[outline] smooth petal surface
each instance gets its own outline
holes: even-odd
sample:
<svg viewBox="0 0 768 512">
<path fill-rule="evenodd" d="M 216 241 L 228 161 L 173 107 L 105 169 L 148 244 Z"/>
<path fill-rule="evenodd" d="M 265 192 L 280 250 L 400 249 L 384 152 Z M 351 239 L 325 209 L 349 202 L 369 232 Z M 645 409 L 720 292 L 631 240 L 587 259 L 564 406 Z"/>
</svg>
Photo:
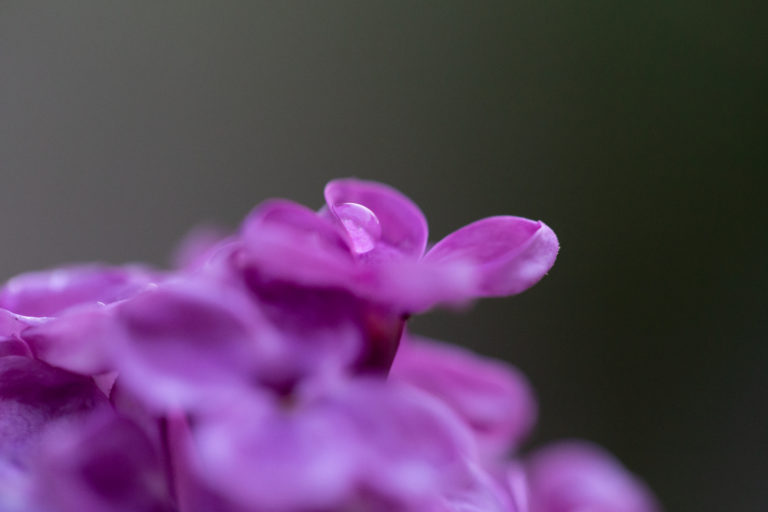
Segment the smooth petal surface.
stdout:
<svg viewBox="0 0 768 512">
<path fill-rule="evenodd" d="M 543 223 L 518 217 L 498 216 L 480 220 L 470 224 L 450 234 L 435 245 L 425 256 L 425 261 L 431 263 L 466 262 L 475 266 L 478 276 L 475 292 L 477 297 L 503 296 L 519 293 L 534 285 L 547 273 L 554 263 L 559 247 L 557 239 L 553 231 Z"/>
<path fill-rule="evenodd" d="M 79 376 L 50 366 L 30 358 L 11 355 L 0 358 L 0 461 L 23 465 L 28 464 L 30 451 L 36 448 L 41 432 L 55 424 L 70 423 L 79 424 L 88 413 L 94 410 L 108 408 L 108 401 L 90 378 Z"/>
<path fill-rule="evenodd" d="M 224 245 L 231 242 L 234 238 L 232 235 L 217 227 L 211 226 L 200 226 L 189 232 L 181 241 L 174 252 L 172 260 L 175 268 L 186 270 L 194 270 L 204 266 L 218 249 Z"/>
<path fill-rule="evenodd" d="M 140 429 L 130 421 L 108 413 L 93 415 L 83 424 L 75 428 L 70 427 L 49 430 L 44 437 L 39 451 L 35 476 L 36 495 L 43 508 L 52 512 L 171 512 L 174 508 L 171 501 L 169 483 L 162 466 L 160 456 Z"/>
<path fill-rule="evenodd" d="M 115 311 L 113 325 L 114 334 L 110 348 L 111 359 L 115 369 L 120 373 L 119 382 L 150 404 L 161 409 L 169 407 L 193 407 L 205 398 L 209 399 L 246 379 L 254 364 L 256 352 L 254 348 L 259 326 L 258 313 L 237 291 L 202 281 L 189 280 L 169 282 L 121 304 Z"/>
<path fill-rule="evenodd" d="M 0 511 L 5 512 L 44 512 L 33 503 L 34 499 L 32 489 L 32 484 L 28 472 L 17 467 L 16 465 L 0 460 Z"/>
<path fill-rule="evenodd" d="M 197 420 L 193 433 L 200 465 L 197 469 L 203 480 L 223 495 L 232 497 L 243 509 L 279 511 L 314 510 L 347 510 L 355 504 L 365 504 L 368 510 L 422 511 L 435 509 L 430 506 L 443 501 L 440 492 L 455 488 L 464 472 L 464 458 L 471 455 L 471 442 L 452 417 L 430 398 L 399 386 L 363 379 L 322 391 L 315 389 L 312 394 L 285 408 L 265 398 L 240 398 Z"/>
<path fill-rule="evenodd" d="M 420 258 L 426 247 L 428 235 L 427 222 L 422 212 L 411 200 L 395 189 L 380 183 L 350 179 L 342 179 L 329 182 L 324 189 L 327 208 L 345 230 L 350 247 L 356 254 L 368 254 L 377 259 L 385 259 L 392 257 Z"/>
<path fill-rule="evenodd" d="M 547 447 L 533 454 L 527 464 L 530 512 L 579 512 L 587 510 L 591 512 L 658 512 L 659 508 L 654 498 L 645 485 L 631 474 L 612 456 L 597 446 L 584 442 L 562 442 Z"/>
<path fill-rule="evenodd" d="M 402 343 L 391 370 L 390 377 L 417 387 L 445 402 L 472 430 L 485 457 L 498 459 L 511 449 L 517 446 L 530 431 L 536 420 L 537 409 L 531 388 L 526 378 L 514 368 L 502 362 L 485 358 L 459 347 L 412 336 L 408 336 Z"/>
<path fill-rule="evenodd" d="M 354 261 L 351 253 L 344 240 L 342 232 L 332 221 L 301 205 L 287 201 L 274 200 L 265 203 L 254 210 L 244 222 L 241 230 L 242 234 L 243 251 L 239 254 L 238 265 L 258 271 L 271 278 L 282 279 L 299 284 L 314 286 L 343 286 L 348 280 Z"/>
<path fill-rule="evenodd" d="M 54 316 L 71 307 L 87 304 L 108 304 L 134 295 L 158 278 L 146 269 L 138 266 L 114 267 L 94 264 L 65 267 L 44 271 L 23 274 L 9 280 L 0 290 L 0 307 L 20 315 L 38 317 Z"/>
<path fill-rule="evenodd" d="M 53 366 L 84 375 L 94 375 L 108 371 L 110 366 L 108 353 L 110 344 L 114 338 L 111 322 L 112 309 L 102 305 L 93 305 L 88 307 L 70 309 L 60 316 L 30 327 L 23 332 L 20 336 L 30 348 L 35 357 Z"/>
</svg>

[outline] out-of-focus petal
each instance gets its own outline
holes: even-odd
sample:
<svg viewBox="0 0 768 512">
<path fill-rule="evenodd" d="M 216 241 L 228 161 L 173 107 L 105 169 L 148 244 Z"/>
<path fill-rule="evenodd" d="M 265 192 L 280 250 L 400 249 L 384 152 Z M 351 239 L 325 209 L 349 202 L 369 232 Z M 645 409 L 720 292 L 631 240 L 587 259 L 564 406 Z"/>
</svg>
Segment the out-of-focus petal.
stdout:
<svg viewBox="0 0 768 512">
<path fill-rule="evenodd" d="M 400 317 L 356 297 L 344 289 L 304 287 L 288 282 L 265 280 L 258 274 L 245 273 L 246 281 L 263 315 L 273 328 L 273 344 L 268 338 L 260 341 L 259 373 L 260 381 L 285 390 L 302 378 L 311 375 L 320 376 L 339 373 L 357 367 L 388 369 L 397 347 L 403 322 Z"/>
<path fill-rule="evenodd" d="M 27 471 L 20 468 L 13 464 L 0 460 L 0 511 L 5 512 L 42 512 L 44 511 L 35 505 L 30 476 Z"/>
<path fill-rule="evenodd" d="M 79 424 L 86 414 L 96 409 L 109 408 L 108 401 L 90 378 L 76 375 L 47 365 L 39 361 L 25 357 L 11 355 L 0 358 L 0 460 L 21 465 L 27 464 L 30 451 L 36 447 L 41 433 L 54 424 L 72 423 Z"/>
<path fill-rule="evenodd" d="M 157 278 L 153 273 L 142 267 L 137 266 L 115 267 L 93 264 L 57 268 L 51 270 L 22 274 L 11 279 L 0 290 L 0 307 L 20 315 L 36 317 L 47 317 L 54 316 L 71 307 L 85 304 L 112 303 L 136 294 Z"/>
<path fill-rule="evenodd" d="M 442 494 L 463 482 L 465 458 L 471 455 L 471 439 L 447 409 L 433 399 L 414 390 L 373 380 L 359 379 L 331 390 L 311 390 L 311 396 L 299 397 L 298 402 L 281 405 L 264 396 L 247 398 L 237 397 L 195 421 L 192 446 L 199 452 L 197 471 L 203 481 L 224 496 L 228 496 L 247 510 L 291 511 L 296 510 L 345 510 L 364 503 L 367 510 L 392 510 L 407 511 L 438 510 L 431 505 L 442 502 Z"/>
<path fill-rule="evenodd" d="M 487 457 L 496 458 L 505 455 L 508 450 L 517 446 L 529 432 L 536 420 L 537 409 L 531 388 L 526 378 L 514 368 L 502 362 L 482 357 L 462 348 L 408 335 L 403 341 L 390 371 L 390 378 L 416 386 L 443 401 L 471 428 L 477 439 L 482 454 Z"/>
<path fill-rule="evenodd" d="M 475 292 L 477 296 L 503 296 L 519 293 L 534 285 L 547 273 L 554 263 L 559 247 L 557 239 L 553 231 L 541 221 L 534 221 L 518 217 L 506 216 L 498 216 L 483 219 L 470 224 L 450 234 L 435 245 L 425 256 L 425 261 L 432 263 L 443 263 L 451 261 L 464 261 L 475 265 L 478 270 L 478 281 Z"/>
<path fill-rule="evenodd" d="M 140 429 L 130 421 L 108 413 L 91 415 L 85 423 L 76 428 L 66 427 L 48 430 L 43 437 L 34 471 L 36 493 L 39 503 L 52 512 L 170 512 L 174 510 L 170 496 L 168 479 L 162 466 L 160 456 Z"/>
<path fill-rule="evenodd" d="M 30 326 L 44 323 L 49 320 L 43 316 L 43 318 L 20 315 L 6 309 L 0 307 L 0 338 L 7 338 L 16 337 L 24 330 Z"/>
<path fill-rule="evenodd" d="M 0 338 L 0 357 L 12 355 L 23 356 L 32 356 L 29 349 L 24 342 L 16 338 Z"/>
<path fill-rule="evenodd" d="M 200 226 L 189 232 L 181 241 L 174 252 L 172 260 L 175 268 L 187 270 L 193 270 L 203 266 L 217 249 L 232 240 L 232 236 L 220 228 L 212 226 Z"/>
<path fill-rule="evenodd" d="M 426 246 L 428 235 L 427 222 L 422 212 L 411 200 L 395 189 L 380 183 L 350 179 L 342 179 L 329 182 L 324 189 L 327 208 L 345 229 L 350 247 L 357 254 L 369 254 L 375 258 L 388 258 L 387 253 L 394 252 L 393 257 L 401 257 L 418 258 L 422 256 Z M 384 252 L 382 256 L 376 255 L 377 252 Z"/>
<path fill-rule="evenodd" d="M 528 512 L 518 508 L 511 500 L 507 491 L 480 465 L 469 462 L 466 480 L 463 485 L 457 486 L 446 493 L 444 505 L 440 508 L 441 512 Z"/>
<path fill-rule="evenodd" d="M 258 313 L 236 291 L 192 279 L 166 283 L 119 305 L 115 312 L 112 323 L 115 333 L 110 345 L 110 356 L 115 369 L 119 372 L 120 385 L 124 385 L 149 405 L 160 408 L 194 406 L 204 398 L 211 398 L 239 383 L 254 366 L 254 346 L 258 329 Z"/>
<path fill-rule="evenodd" d="M 587 442 L 573 441 L 554 444 L 534 453 L 527 464 L 530 512 L 580 512 L 586 510 L 597 512 L 658 512 L 660 509 L 655 499 L 644 483 L 637 479 L 612 456 L 601 448 Z"/>
</svg>

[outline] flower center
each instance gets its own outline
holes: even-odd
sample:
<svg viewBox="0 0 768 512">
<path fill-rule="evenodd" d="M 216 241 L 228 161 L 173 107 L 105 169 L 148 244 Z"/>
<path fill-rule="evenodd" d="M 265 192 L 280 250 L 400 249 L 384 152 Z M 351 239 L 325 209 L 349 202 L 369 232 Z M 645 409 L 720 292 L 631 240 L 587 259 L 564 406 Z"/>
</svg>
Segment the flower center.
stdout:
<svg viewBox="0 0 768 512">
<path fill-rule="evenodd" d="M 352 250 L 357 254 L 363 254 L 372 250 L 381 237 L 381 228 L 379 220 L 371 210 L 362 205 L 355 203 L 342 203 L 335 205 L 334 210 L 348 234 L 352 246 Z"/>
</svg>

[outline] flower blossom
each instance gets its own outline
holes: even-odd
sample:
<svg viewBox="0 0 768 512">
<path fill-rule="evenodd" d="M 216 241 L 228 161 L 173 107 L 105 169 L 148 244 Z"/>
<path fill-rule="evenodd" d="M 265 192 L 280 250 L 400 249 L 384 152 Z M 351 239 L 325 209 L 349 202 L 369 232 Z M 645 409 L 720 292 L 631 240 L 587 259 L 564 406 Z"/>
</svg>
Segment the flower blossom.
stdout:
<svg viewBox="0 0 768 512">
<path fill-rule="evenodd" d="M 76 265 L 14 277 L 0 288 L 0 512 L 580 512 L 655 512 L 659 509 L 647 488 L 610 456 L 588 444 L 558 444 L 522 458 L 517 451 L 535 424 L 537 407 L 531 385 L 519 371 L 508 364 L 408 333 L 407 318 L 435 307 L 519 293 L 538 282 L 552 267 L 559 247 L 556 236 L 543 222 L 508 216 L 489 217 L 464 226 L 428 248 L 427 221 L 417 206 L 400 192 L 378 183 L 348 179 L 332 181 L 325 189 L 325 205 L 318 212 L 286 200 L 268 200 L 248 215 L 236 232 L 226 237 L 197 236 L 181 248 L 178 267 L 165 272 L 142 266 Z"/>
</svg>

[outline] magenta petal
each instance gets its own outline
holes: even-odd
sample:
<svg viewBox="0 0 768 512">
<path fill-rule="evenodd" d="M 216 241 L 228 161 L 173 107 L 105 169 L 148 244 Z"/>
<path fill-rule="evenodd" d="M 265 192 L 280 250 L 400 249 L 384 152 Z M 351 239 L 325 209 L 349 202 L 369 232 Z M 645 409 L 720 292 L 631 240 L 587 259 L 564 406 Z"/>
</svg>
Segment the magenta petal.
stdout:
<svg viewBox="0 0 768 512">
<path fill-rule="evenodd" d="M 28 462 L 30 450 L 35 448 L 44 429 L 56 424 L 81 422 L 85 414 L 95 409 L 108 407 L 108 401 L 90 378 L 79 376 L 47 365 L 41 362 L 26 357 L 14 356 L 0 357 L 0 459 L 22 465 Z"/>
<path fill-rule="evenodd" d="M 466 432 L 450 413 L 438 402 L 414 390 L 373 380 L 360 379 L 325 389 L 314 388 L 310 397 L 299 396 L 293 404 L 279 404 L 264 396 L 230 397 L 231 401 L 220 401 L 218 409 L 198 419 L 193 429 L 194 445 L 199 450 L 197 470 L 202 480 L 223 495 L 228 496 L 247 510 L 293 511 L 299 510 L 367 510 L 432 511 L 442 492 L 453 493 L 466 477 L 465 458 L 471 456 L 472 444 Z"/>
<path fill-rule="evenodd" d="M 254 344 L 257 337 L 258 315 L 248 302 L 235 291 L 202 281 L 187 280 L 167 283 L 121 304 L 116 309 L 113 322 L 115 334 L 111 344 L 111 358 L 120 376 L 118 381 L 153 407 L 196 406 L 204 399 L 210 398 L 236 384 L 252 369 L 254 362 Z"/>
<path fill-rule="evenodd" d="M 213 226 L 199 226 L 188 233 L 181 241 L 174 252 L 173 257 L 174 268 L 185 270 L 194 270 L 203 267 L 220 248 L 228 243 L 231 243 L 233 237 L 228 233 L 223 230 Z"/>
<path fill-rule="evenodd" d="M 107 355 L 108 344 L 112 342 L 110 315 L 110 310 L 105 306 L 94 306 L 94 307 L 70 310 L 58 317 L 25 330 L 20 336 L 29 346 L 35 357 L 53 366 L 86 375 L 95 375 L 109 370 L 109 361 Z"/>
<path fill-rule="evenodd" d="M 171 512 L 176 509 L 172 505 L 168 478 L 164 471 L 160 455 L 141 429 L 129 420 L 107 413 L 93 415 L 76 428 L 61 428 L 49 430 L 43 438 L 35 470 L 35 484 L 41 504 L 48 510 L 59 512 Z"/>
<path fill-rule="evenodd" d="M 351 248 L 358 254 L 380 251 L 396 251 L 399 255 L 414 258 L 421 257 L 425 249 L 428 236 L 427 222 L 421 210 L 408 198 L 395 189 L 380 183 L 350 179 L 330 181 L 325 188 L 325 197 L 328 208 L 345 229 Z"/>
<path fill-rule="evenodd" d="M 239 264 L 255 269 L 269 277 L 283 279 L 291 282 L 315 286 L 333 286 L 346 282 L 354 261 L 338 227 L 330 220 L 303 206 L 292 202 L 275 200 L 265 203 L 252 212 L 245 221 L 242 228 L 243 250 L 239 256 Z"/>
<path fill-rule="evenodd" d="M 562 442 L 547 447 L 535 453 L 527 464 L 529 489 L 530 512 L 578 512 L 586 510 L 597 512 L 658 512 L 659 506 L 647 487 L 630 473 L 611 455 L 593 444 L 584 442 Z"/>
<path fill-rule="evenodd" d="M 135 295 L 154 280 L 155 276 L 144 268 L 131 266 L 123 267 L 112 267 L 94 264 L 65 267 L 44 271 L 22 274 L 11 279 L 0 290 L 0 307 L 21 315 L 37 317 L 54 316 L 66 309 L 79 305 L 103 303 L 108 304 Z"/>
<path fill-rule="evenodd" d="M 497 459 L 519 444 L 529 432 L 536 420 L 537 409 L 531 388 L 526 378 L 516 369 L 501 362 L 482 357 L 459 347 L 410 336 L 402 342 L 390 373 L 391 378 L 416 386 L 446 403 L 473 430 L 483 455 Z"/>
<path fill-rule="evenodd" d="M 425 262 L 442 263 L 453 261 L 463 261 L 475 265 L 479 273 L 476 291 L 477 296 L 503 296 L 519 293 L 534 285 L 547 273 L 554 263 L 559 247 L 557 239 L 553 231 L 541 221 L 534 221 L 518 217 L 499 216 L 482 219 L 457 230 L 440 241 L 425 256 Z"/>
</svg>

